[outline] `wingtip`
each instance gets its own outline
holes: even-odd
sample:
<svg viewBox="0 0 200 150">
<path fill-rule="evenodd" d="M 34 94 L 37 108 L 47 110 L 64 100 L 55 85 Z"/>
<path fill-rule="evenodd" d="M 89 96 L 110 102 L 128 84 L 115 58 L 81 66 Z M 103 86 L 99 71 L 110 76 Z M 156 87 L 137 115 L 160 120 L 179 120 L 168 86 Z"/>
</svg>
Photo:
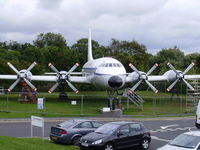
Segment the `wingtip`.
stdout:
<svg viewBox="0 0 200 150">
<path fill-rule="evenodd" d="M 158 93 L 160 91 L 156 90 L 155 93 Z"/>
</svg>

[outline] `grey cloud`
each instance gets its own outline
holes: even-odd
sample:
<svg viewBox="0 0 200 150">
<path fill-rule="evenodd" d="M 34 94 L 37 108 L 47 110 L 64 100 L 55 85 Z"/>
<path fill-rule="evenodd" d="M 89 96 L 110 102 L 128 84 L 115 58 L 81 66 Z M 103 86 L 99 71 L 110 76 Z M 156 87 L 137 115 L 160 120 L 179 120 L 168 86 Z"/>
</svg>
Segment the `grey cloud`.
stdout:
<svg viewBox="0 0 200 150">
<path fill-rule="evenodd" d="M 149 51 L 156 51 L 162 48 L 172 47 L 176 45 L 181 48 L 187 53 L 194 49 L 198 52 L 200 45 L 198 41 L 200 37 L 200 19 L 199 15 L 200 1 L 198 0 L 139 0 L 82 0 L 34 0 L 30 1 L 20 0 L 2 0 L 0 3 L 1 7 L 0 12 L 0 40 L 14 40 L 24 42 L 28 40 L 34 40 L 39 33 L 52 32 L 61 33 L 67 40 L 69 44 L 74 44 L 79 39 L 87 36 L 88 27 L 92 27 L 92 33 L 93 39 L 98 41 L 104 45 L 108 45 L 112 37 L 121 40 L 135 40 L 146 45 Z"/>
</svg>

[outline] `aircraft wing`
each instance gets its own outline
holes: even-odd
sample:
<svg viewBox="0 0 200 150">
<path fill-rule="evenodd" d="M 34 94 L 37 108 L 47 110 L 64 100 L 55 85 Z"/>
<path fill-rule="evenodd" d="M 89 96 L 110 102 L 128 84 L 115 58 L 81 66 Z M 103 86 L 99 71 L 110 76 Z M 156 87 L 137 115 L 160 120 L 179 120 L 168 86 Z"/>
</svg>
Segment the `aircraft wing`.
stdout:
<svg viewBox="0 0 200 150">
<path fill-rule="evenodd" d="M 5 79 L 12 80 L 16 80 L 17 79 L 17 75 L 0 75 L 0 79 Z"/>
<path fill-rule="evenodd" d="M 187 80 L 200 79 L 200 75 L 186 75 L 183 77 Z"/>
<path fill-rule="evenodd" d="M 49 82 L 47 81 L 51 82 L 55 82 L 59 79 L 58 78 L 57 76 L 47 76 L 33 75 L 31 78 L 32 81 L 45 81 Z M 84 76 L 70 76 L 69 79 L 70 82 L 77 83 L 90 83 L 90 81 Z"/>
<path fill-rule="evenodd" d="M 70 82 L 79 83 L 89 83 L 87 84 L 91 83 L 89 79 L 85 76 L 70 76 L 69 78 Z"/>
<path fill-rule="evenodd" d="M 163 76 L 148 76 L 148 81 L 168 81 L 168 80 L 167 76 L 161 75 Z"/>
<path fill-rule="evenodd" d="M 32 81 L 43 81 L 56 82 L 58 78 L 57 76 L 45 76 L 37 75 L 33 75 L 31 78 Z"/>
</svg>

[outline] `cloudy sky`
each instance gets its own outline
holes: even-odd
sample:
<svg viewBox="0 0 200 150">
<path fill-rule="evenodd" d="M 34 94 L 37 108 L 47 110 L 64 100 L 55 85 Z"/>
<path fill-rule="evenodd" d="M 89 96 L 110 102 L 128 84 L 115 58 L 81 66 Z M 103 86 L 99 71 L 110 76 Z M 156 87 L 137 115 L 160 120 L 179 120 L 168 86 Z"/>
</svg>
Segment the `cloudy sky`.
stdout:
<svg viewBox="0 0 200 150">
<path fill-rule="evenodd" d="M 0 41 L 5 41 L 14 40 L 21 43 L 34 41 L 38 34 L 49 32 L 59 33 L 63 35 L 67 41 L 68 45 L 71 45 L 81 38 L 84 38 L 88 36 L 88 28 L 92 28 L 92 38 L 101 44 L 107 46 L 111 41 L 111 37 L 120 40 L 135 40 L 145 45 L 150 53 L 156 54 L 156 52 L 163 48 L 168 48 L 176 46 L 186 53 L 185 54 L 196 52 L 200 52 L 200 0 L 0 0 Z"/>
</svg>

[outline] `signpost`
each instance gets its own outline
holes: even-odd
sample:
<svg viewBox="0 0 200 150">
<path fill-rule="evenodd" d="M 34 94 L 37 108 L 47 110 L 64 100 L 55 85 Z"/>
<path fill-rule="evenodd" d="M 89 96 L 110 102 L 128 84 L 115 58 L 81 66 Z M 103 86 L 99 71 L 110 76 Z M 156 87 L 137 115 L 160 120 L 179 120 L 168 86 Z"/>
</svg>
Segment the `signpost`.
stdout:
<svg viewBox="0 0 200 150">
<path fill-rule="evenodd" d="M 38 103 L 38 108 L 39 110 L 43 110 L 44 108 L 44 99 L 42 98 L 38 98 L 37 105 Z"/>
<path fill-rule="evenodd" d="M 44 138 L 44 118 L 35 116 L 31 116 L 31 137 L 33 137 L 33 126 L 41 127 L 42 129 L 42 138 Z"/>
</svg>

